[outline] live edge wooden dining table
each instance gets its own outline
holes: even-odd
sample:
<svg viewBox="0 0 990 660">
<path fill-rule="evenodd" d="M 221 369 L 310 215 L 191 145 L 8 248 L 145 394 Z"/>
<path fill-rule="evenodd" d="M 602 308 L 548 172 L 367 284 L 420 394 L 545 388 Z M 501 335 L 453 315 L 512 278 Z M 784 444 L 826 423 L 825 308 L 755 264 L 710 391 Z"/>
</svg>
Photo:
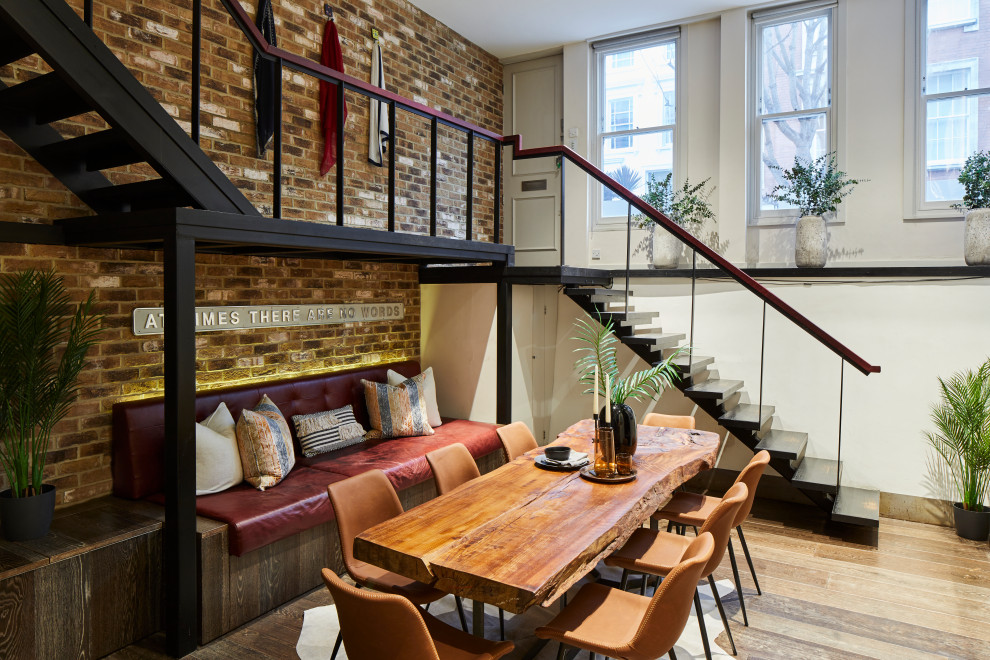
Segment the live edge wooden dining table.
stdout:
<svg viewBox="0 0 990 660">
<path fill-rule="evenodd" d="M 628 539 L 670 496 L 677 487 L 715 463 L 719 442 L 718 434 L 693 430 L 638 426 L 638 447 L 634 457 L 637 479 L 623 484 L 597 484 L 581 478 L 577 472 L 555 472 L 537 468 L 533 461 L 544 452 L 541 447 L 444 495 L 418 506 L 359 535 L 354 542 L 355 558 L 432 585 L 443 591 L 519 613 L 534 605 L 549 605 Z M 573 424 L 552 443 L 586 453 L 592 450 L 593 421 L 589 419 Z M 475 606 L 473 622 L 475 634 L 483 634 L 483 607 Z"/>
</svg>

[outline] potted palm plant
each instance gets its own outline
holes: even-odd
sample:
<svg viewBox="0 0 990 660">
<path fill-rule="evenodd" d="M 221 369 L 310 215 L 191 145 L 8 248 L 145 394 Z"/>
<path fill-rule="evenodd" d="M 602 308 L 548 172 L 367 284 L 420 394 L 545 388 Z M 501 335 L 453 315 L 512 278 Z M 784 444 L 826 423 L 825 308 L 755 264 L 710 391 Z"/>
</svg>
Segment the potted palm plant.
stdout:
<svg viewBox="0 0 990 660">
<path fill-rule="evenodd" d="M 968 370 L 956 373 L 946 380 L 939 378 L 941 399 L 933 408 L 931 416 L 937 430 L 926 434 L 929 443 L 944 463 L 947 475 L 959 499 L 953 503 L 954 520 L 957 534 L 964 538 L 986 541 L 990 535 L 990 509 L 983 505 L 990 493 L 990 359 L 976 371 Z"/>
<path fill-rule="evenodd" d="M 827 260 L 827 236 L 824 215 L 835 212 L 842 199 L 852 193 L 854 186 L 866 181 L 848 178 L 845 172 L 837 169 L 834 151 L 804 163 L 796 156 L 793 166 L 786 170 L 774 164 L 769 167 L 782 173 L 785 183 L 777 186 L 768 194 L 771 199 L 798 207 L 800 217 L 797 223 L 795 246 L 795 263 L 797 267 L 823 267 Z"/>
<path fill-rule="evenodd" d="M 78 375 L 85 364 L 85 356 L 96 340 L 102 316 L 93 312 L 94 296 L 92 292 L 83 303 L 73 305 L 60 277 L 53 272 L 29 271 L 0 275 L 0 460 L 10 489 L 0 493 L 0 528 L 7 540 L 26 540 L 47 535 L 55 503 L 55 486 L 44 483 L 44 471 L 52 428 L 66 415 L 76 395 Z"/>
<path fill-rule="evenodd" d="M 615 440 L 616 453 L 634 454 L 637 442 L 637 420 L 631 408 L 625 403 L 627 399 L 658 398 L 679 374 L 673 362 L 684 349 L 680 348 L 668 357 L 651 367 L 625 377 L 620 375 L 616 359 L 616 345 L 618 341 L 613 332 L 613 323 L 611 319 L 605 322 L 587 315 L 582 319 L 578 319 L 575 323 L 577 333 L 575 337 L 581 344 L 575 351 L 582 354 L 575 363 L 581 374 L 578 381 L 587 385 L 586 394 L 597 390 L 603 397 L 608 389 L 611 397 L 611 424 Z M 606 420 L 603 408 L 598 420 Z M 595 382 L 596 365 L 598 378 Z"/>
<path fill-rule="evenodd" d="M 709 186 L 710 178 L 693 185 L 687 179 L 680 188 L 675 188 L 672 182 L 672 174 L 668 173 L 664 178 L 660 179 L 650 176 L 648 180 L 646 193 L 642 196 L 643 200 L 664 214 L 678 225 L 696 235 L 706 221 L 715 217 L 709 201 L 714 188 Z M 637 215 L 636 220 L 638 227 L 651 230 L 651 249 L 653 266 L 657 268 L 673 268 L 677 266 L 683 250 L 683 242 L 668 231 L 657 228 L 657 224 L 650 218 L 644 215 Z"/>
<path fill-rule="evenodd" d="M 990 150 L 971 154 L 966 160 L 958 178 L 964 189 L 964 196 L 961 204 L 955 205 L 955 207 L 966 211 L 964 239 L 964 257 L 967 265 L 990 265 Z"/>
</svg>

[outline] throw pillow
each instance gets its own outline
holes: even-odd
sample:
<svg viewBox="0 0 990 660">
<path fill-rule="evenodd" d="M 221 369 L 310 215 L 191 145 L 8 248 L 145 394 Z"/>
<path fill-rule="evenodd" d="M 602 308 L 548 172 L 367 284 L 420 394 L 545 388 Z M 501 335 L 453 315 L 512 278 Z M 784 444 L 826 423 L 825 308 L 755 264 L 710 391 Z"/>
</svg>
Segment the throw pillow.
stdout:
<svg viewBox="0 0 990 660">
<path fill-rule="evenodd" d="M 435 380 L 432 366 L 423 371 L 420 375 L 424 377 L 424 394 L 428 416 L 428 421 L 431 427 L 436 427 L 442 425 L 442 420 L 438 409 Z M 406 377 L 391 369 L 387 371 L 387 381 L 389 386 L 399 386 L 407 380 Z"/>
<path fill-rule="evenodd" d="M 225 404 L 221 402 L 215 411 L 196 426 L 196 496 L 221 492 L 239 483 L 244 479 L 236 436 L 234 420 Z"/>
<path fill-rule="evenodd" d="M 263 490 L 277 484 L 288 475 L 295 463 L 293 443 L 288 425 L 278 408 L 265 394 L 253 410 L 244 410 L 237 424 L 236 432 L 243 470 L 244 478 L 257 489 Z"/>
<path fill-rule="evenodd" d="M 399 437 L 433 435 L 434 431 L 429 423 L 423 390 L 423 383 L 425 379 L 421 374 L 396 387 L 383 383 L 372 382 L 362 379 L 370 423 L 375 432 L 374 437 L 389 438 Z M 369 438 L 373 435 L 370 431 Z"/>
<path fill-rule="evenodd" d="M 309 457 L 332 451 L 364 441 L 365 429 L 356 421 L 351 404 L 338 409 L 303 415 L 296 415 L 292 417 L 303 454 Z"/>
</svg>

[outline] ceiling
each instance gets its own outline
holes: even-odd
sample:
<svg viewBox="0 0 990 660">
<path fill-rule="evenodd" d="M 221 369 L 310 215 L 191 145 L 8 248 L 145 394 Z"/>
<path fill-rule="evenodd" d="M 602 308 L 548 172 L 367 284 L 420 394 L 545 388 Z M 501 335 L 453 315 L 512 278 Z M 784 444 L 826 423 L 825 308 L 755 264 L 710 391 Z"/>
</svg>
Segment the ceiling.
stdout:
<svg viewBox="0 0 990 660">
<path fill-rule="evenodd" d="M 413 4 L 501 59 L 506 59 L 556 48 L 565 44 L 703 15 L 741 6 L 757 4 L 760 0 L 624 0 L 619 8 L 598 0 L 507 0 L 479 2 L 475 0 L 411 0 Z"/>
</svg>

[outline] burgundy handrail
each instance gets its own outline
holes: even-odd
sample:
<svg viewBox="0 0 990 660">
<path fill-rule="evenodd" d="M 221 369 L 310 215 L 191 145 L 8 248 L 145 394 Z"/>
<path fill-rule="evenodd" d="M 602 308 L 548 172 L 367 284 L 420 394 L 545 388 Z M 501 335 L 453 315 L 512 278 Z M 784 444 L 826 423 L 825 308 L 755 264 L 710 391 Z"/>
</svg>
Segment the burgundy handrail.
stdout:
<svg viewBox="0 0 990 660">
<path fill-rule="evenodd" d="M 610 189 L 652 220 L 692 248 L 802 329 L 866 375 L 880 372 L 880 367 L 869 363 L 782 300 L 740 269 L 729 262 L 712 249 L 595 166 L 570 149 L 562 145 L 558 146 L 522 149 L 520 135 L 505 136 L 502 143 L 513 146 L 513 159 L 526 159 L 550 157 L 563 157 L 568 159 L 589 175 Z"/>
</svg>

